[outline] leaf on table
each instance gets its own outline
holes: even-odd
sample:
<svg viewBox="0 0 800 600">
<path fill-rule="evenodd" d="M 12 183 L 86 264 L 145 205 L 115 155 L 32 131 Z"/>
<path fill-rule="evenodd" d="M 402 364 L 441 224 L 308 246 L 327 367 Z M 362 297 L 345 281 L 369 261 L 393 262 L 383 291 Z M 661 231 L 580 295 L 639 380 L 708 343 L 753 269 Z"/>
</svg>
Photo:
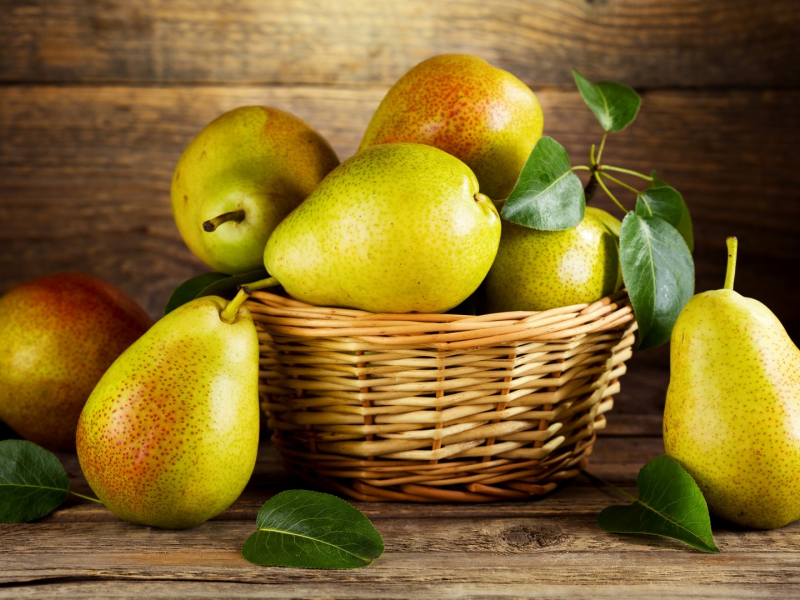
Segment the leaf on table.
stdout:
<svg viewBox="0 0 800 600">
<path fill-rule="evenodd" d="M 367 566 L 384 552 L 384 543 L 382 537 L 365 515 L 343 500 L 328 494 L 302 490 L 292 490 L 279 493 L 262 506 L 257 518 L 257 531 L 250 536 L 243 546 L 242 553 L 247 560 L 258 565 L 324 569 L 349 569 Z"/>
<path fill-rule="evenodd" d="M 174 290 L 169 299 L 164 309 L 164 316 L 181 306 L 196 298 L 200 292 L 215 282 L 225 279 L 231 276 L 222 273 L 212 272 L 208 272 L 193 277 L 185 281 Z"/>
<path fill-rule="evenodd" d="M 694 295 L 694 265 L 691 254 L 684 240 L 674 227 L 659 217 L 641 216 L 631 212 L 623 219 L 620 240 L 620 257 L 623 279 L 630 298 L 639 329 L 641 350 L 658 346 L 669 340 L 675 321 L 686 303 Z"/>
<path fill-rule="evenodd" d="M 502 208 L 501 215 L 505 220 L 527 227 L 542 230 L 565 230 L 576 226 L 583 220 L 585 207 L 585 198 L 581 181 L 571 169 L 569 157 L 565 149 L 554 139 L 544 136 L 537 143 L 526 161 L 515 186 Z"/>
<path fill-rule="evenodd" d="M 265 269 L 261 268 L 256 270 L 241 274 L 229 276 L 211 283 L 197 294 L 197 298 L 206 296 L 217 295 L 223 295 L 231 291 L 235 292 L 240 286 L 255 282 L 270 277 Z"/>
<path fill-rule="evenodd" d="M 626 85 L 614 82 L 600 82 L 594 85 L 581 75 L 577 70 L 573 68 L 573 75 L 582 98 L 595 115 L 605 132 L 616 132 L 624 129 L 635 120 L 641 105 L 641 98 L 633 89 Z"/>
<path fill-rule="evenodd" d="M 632 505 L 607 507 L 599 514 L 598 523 L 603 530 L 613 533 L 658 535 L 682 541 L 705 552 L 718 553 L 712 534 L 707 504 L 699 488 L 691 476 L 671 457 L 664 455 L 649 462 L 641 469 L 637 479 L 639 498 Z"/>
<path fill-rule="evenodd" d="M 67 474 L 57 458 L 53 454 L 30 442 L 22 440 L 8 440 L 0 442 L 0 523 L 22 523 L 43 517 L 62 504 L 67 497 L 69 486 Z"/>
<path fill-rule="evenodd" d="M 654 216 L 659 217 L 675 227 L 684 239 L 691 253 L 694 247 L 692 222 L 689 210 L 682 196 L 678 191 L 661 180 L 657 179 L 654 174 L 654 181 L 649 188 L 645 190 L 638 196 L 635 210 L 636 214 L 643 216 Z"/>
</svg>

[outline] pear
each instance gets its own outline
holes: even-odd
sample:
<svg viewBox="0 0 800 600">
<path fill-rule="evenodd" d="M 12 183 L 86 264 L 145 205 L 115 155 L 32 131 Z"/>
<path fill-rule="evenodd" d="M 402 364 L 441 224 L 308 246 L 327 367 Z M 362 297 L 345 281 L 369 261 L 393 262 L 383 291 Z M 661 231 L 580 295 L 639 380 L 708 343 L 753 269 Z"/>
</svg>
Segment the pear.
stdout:
<svg viewBox="0 0 800 600">
<path fill-rule="evenodd" d="M 92 393 L 80 417 L 77 432 L 77 454 L 86 480 L 99 499 L 117 516 L 131 522 L 163 528 L 180 529 L 195 526 L 222 512 L 238 497 L 248 481 L 255 465 L 259 434 L 258 371 L 258 337 L 248 309 L 240 304 L 245 297 L 242 291 L 232 302 L 212 296 L 195 299 L 165 316 L 113 363 Z"/>
<path fill-rule="evenodd" d="M 444 312 L 460 304 L 478 287 L 488 271 L 497 251 L 501 229 L 499 216 L 492 202 L 480 192 L 474 173 L 463 162 L 441 150 L 420 144 L 397 143 L 375 146 L 357 154 L 332 172 L 311 195 L 276 228 L 266 247 L 264 257 L 266 269 L 293 297 L 312 304 L 358 308 L 376 313 Z"/>
<path fill-rule="evenodd" d="M 569 305 L 593 302 L 613 292 L 621 286 L 618 244 L 619 221 L 605 211 L 587 206 L 584 218 L 575 228 L 561 231 L 546 231 L 531 229 L 505 221 L 497 257 L 486 279 L 485 286 L 487 309 L 491 312 L 522 311 L 541 311 Z"/>
<path fill-rule="evenodd" d="M 329 144 L 314 130 L 301 119 L 278 109 L 260 106 L 248 106 L 229 111 L 207 125 L 185 149 L 174 172 L 171 189 L 172 208 L 177 227 L 190 250 L 214 270 L 229 274 L 239 274 L 260 268 L 265 244 L 275 226 L 310 194 L 318 184 L 339 162 Z"/>
<path fill-rule="evenodd" d="M 733 290 L 737 244 L 735 238 L 728 238 L 729 262 L 724 289 L 697 294 L 685 305 L 676 322 L 671 337 L 671 374 L 664 415 L 664 444 L 667 453 L 678 461 L 695 480 L 702 491 L 711 513 L 748 528 L 771 529 L 783 526 L 800 518 L 800 352 L 774 314 L 760 302 L 742 296 Z"/>
<path fill-rule="evenodd" d="M 152 325 L 151 319 L 131 298 L 111 284 L 91 276 L 78 273 L 60 273 L 34 279 L 17 286 L 0 299 L 0 418 L 24 438 L 52 450 L 74 451 L 76 426 L 82 409 L 93 388 L 113 361 Z"/>
<path fill-rule="evenodd" d="M 414 142 L 435 146 L 461 159 L 475 172 L 483 193 L 494 199 L 504 199 L 510 194 L 529 155 L 542 133 L 543 119 L 541 107 L 534 93 L 516 77 L 475 56 L 448 53 L 430 58 L 412 68 L 389 90 L 370 122 L 360 145 L 360 150 L 379 144 L 393 142 Z"/>
</svg>

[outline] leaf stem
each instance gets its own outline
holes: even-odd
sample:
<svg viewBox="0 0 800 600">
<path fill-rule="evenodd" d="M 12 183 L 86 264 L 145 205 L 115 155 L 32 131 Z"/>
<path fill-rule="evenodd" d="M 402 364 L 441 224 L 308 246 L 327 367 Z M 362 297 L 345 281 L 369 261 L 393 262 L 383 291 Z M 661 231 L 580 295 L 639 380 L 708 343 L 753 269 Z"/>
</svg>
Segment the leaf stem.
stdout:
<svg viewBox="0 0 800 600">
<path fill-rule="evenodd" d="M 611 192 L 599 176 L 598 174 L 595 174 L 595 178 L 600 186 L 606 193 L 609 197 L 624 213 L 628 212 L 627 210 L 620 202 Z"/>
<path fill-rule="evenodd" d="M 619 172 L 634 176 L 649 181 L 653 182 L 653 177 L 645 175 L 641 173 L 632 170 L 611 166 L 607 165 L 603 165 L 602 168 L 603 170 L 607 170 Z"/>
<path fill-rule="evenodd" d="M 639 499 L 627 492 L 605 480 L 597 476 L 586 470 L 580 471 L 586 476 L 591 479 L 595 481 L 605 485 L 613 489 L 620 494 L 633 501 L 634 502 L 639 502 Z"/>
<path fill-rule="evenodd" d="M 597 163 L 595 159 L 595 146 L 596 145 L 592 144 L 590 150 L 590 163 L 592 167 L 592 171 L 597 165 Z"/>
<path fill-rule="evenodd" d="M 574 171 L 579 170 L 583 170 L 590 171 L 594 170 L 591 167 L 583 165 L 578 165 L 580 166 L 574 166 L 570 169 Z"/>
<path fill-rule="evenodd" d="M 608 132 L 604 132 L 596 157 L 596 163 L 599 164 L 601 160 L 601 158 L 607 138 Z"/>
<path fill-rule="evenodd" d="M 622 181 L 621 180 L 606 173 L 603 173 L 601 169 L 598 174 L 614 182 L 624 188 L 638 195 L 640 195 L 642 192 Z"/>
<path fill-rule="evenodd" d="M 67 491 L 74 496 L 104 505 L 102 501 L 96 498 L 94 498 L 77 493 L 71 490 Z"/>
</svg>

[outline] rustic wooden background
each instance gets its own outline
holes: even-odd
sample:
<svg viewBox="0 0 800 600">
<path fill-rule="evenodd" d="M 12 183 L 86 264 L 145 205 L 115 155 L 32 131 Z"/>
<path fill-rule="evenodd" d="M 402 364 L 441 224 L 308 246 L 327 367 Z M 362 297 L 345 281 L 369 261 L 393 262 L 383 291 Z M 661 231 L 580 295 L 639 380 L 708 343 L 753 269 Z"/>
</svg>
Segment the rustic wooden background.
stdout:
<svg viewBox="0 0 800 600">
<path fill-rule="evenodd" d="M 0 294 L 27 278 L 65 270 L 86 271 L 119 285 L 157 317 L 174 286 L 206 268 L 182 245 L 169 208 L 170 175 L 183 148 L 204 125 L 224 111 L 244 104 L 268 104 L 296 113 L 320 130 L 344 160 L 354 152 L 370 116 L 391 84 L 415 63 L 443 51 L 474 53 L 517 75 L 537 93 L 545 111 L 545 132 L 564 143 L 575 161 L 585 163 L 589 145 L 600 140 L 599 126 L 576 92 L 569 73 L 574 66 L 592 80 L 613 79 L 633 85 L 643 96 L 642 112 L 633 126 L 610 140 L 605 156 L 609 162 L 643 171 L 652 169 L 683 192 L 695 219 L 697 291 L 721 287 L 725 266 L 724 236 L 736 234 L 741 240 L 737 290 L 764 302 L 778 315 L 796 341 L 800 340 L 800 167 L 800 74 L 797 45 L 800 34 L 800 2 L 793 0 L 363 0 L 333 1 L 193 0 L 0 0 Z M 667 542 L 616 539 L 597 530 L 594 516 L 612 498 L 580 482 L 540 503 L 479 508 L 364 507 L 387 538 L 387 554 L 376 567 L 353 574 L 302 573 L 250 568 L 235 551 L 268 493 L 288 484 L 267 447 L 248 493 L 218 520 L 181 535 L 121 524 L 102 508 L 74 503 L 36 526 L 5 526 L 0 597 L 45 594 L 36 581 L 62 582 L 61 594 L 106 592 L 105 580 L 131 579 L 126 590 L 146 595 L 216 594 L 228 580 L 246 587 L 225 587 L 226 593 L 256 594 L 249 582 L 266 582 L 285 595 L 322 594 L 314 582 L 336 582 L 338 594 L 367 596 L 380 588 L 386 597 L 431 590 L 446 569 L 448 591 L 492 594 L 502 587 L 515 595 L 545 584 L 556 598 L 573 584 L 598 597 L 618 597 L 614 584 L 645 585 L 625 589 L 670 595 L 681 585 L 709 584 L 700 595 L 732 596 L 733 585 L 743 596 L 790 592 L 797 583 L 797 527 L 764 534 L 716 531 L 725 553 L 701 558 Z M 631 491 L 639 466 L 661 452 L 661 416 L 668 377 L 666 347 L 634 357 L 592 465 L 600 473 Z M 152 580 L 198 580 L 167 589 Z M 83 491 L 74 457 L 65 462 Z M 14 582 L 29 582 L 25 588 L 1 587 Z"/>
</svg>

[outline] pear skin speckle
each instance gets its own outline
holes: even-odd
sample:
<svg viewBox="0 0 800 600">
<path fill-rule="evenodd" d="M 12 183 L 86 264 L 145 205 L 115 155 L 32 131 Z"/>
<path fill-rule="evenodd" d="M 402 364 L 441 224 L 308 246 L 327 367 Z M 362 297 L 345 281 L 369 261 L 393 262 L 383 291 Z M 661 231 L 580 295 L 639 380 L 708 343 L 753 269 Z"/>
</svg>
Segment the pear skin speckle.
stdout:
<svg viewBox="0 0 800 600">
<path fill-rule="evenodd" d="M 360 146 L 360 150 L 379 144 L 397 142 L 413 142 L 435 146 L 461 159 L 474 171 L 484 194 L 494 199 L 504 199 L 509 195 L 529 154 L 542 134 L 543 116 L 538 99 L 526 85 L 508 72 L 494 67 L 479 57 L 447 53 L 427 59 L 410 70 L 388 92 L 370 122 Z"/>
<path fill-rule="evenodd" d="M 255 466 L 259 432 L 258 374 L 258 338 L 248 310 L 241 306 L 234 324 L 222 322 L 220 312 L 228 303 L 220 297 L 203 297 L 182 306 L 161 319 L 111 366 L 91 395 L 81 415 L 77 432 L 77 453 L 84 474 L 95 495 L 115 514 L 126 521 L 164 528 L 179 529 L 193 527 L 222 512 L 241 494 Z"/>
<path fill-rule="evenodd" d="M 744 297 L 732 290 L 724 289 L 697 294 L 686 304 L 674 327 L 671 339 L 671 375 L 664 414 L 664 441 L 666 452 L 681 463 L 694 478 L 703 492 L 712 513 L 746 527 L 764 529 L 781 527 L 800 518 L 800 352 L 773 313 L 758 301 Z"/>
</svg>

